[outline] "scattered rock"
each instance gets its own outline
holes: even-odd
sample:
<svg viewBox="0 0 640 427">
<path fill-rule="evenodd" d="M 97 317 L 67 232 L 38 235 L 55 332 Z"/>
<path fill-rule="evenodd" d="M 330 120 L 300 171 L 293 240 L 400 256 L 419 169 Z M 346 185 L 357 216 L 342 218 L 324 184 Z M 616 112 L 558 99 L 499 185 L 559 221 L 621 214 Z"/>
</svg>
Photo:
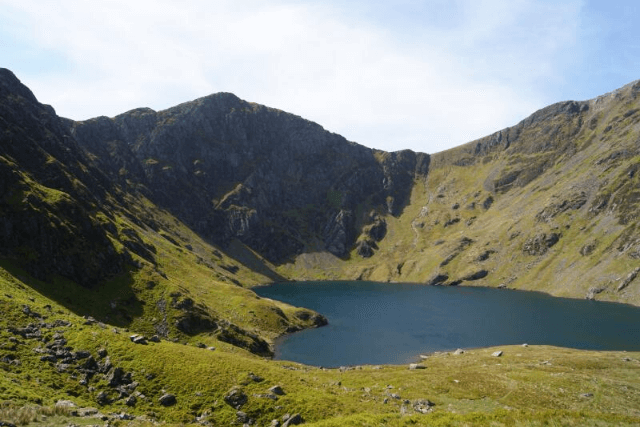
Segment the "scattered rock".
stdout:
<svg viewBox="0 0 640 427">
<path fill-rule="evenodd" d="M 301 415 L 299 414 L 295 414 L 295 415 L 288 417 L 288 418 L 282 425 L 282 427 L 287 427 L 289 426 L 302 424 L 304 421 Z"/>
<path fill-rule="evenodd" d="M 264 380 L 265 379 L 258 375 L 257 375 L 252 372 L 251 371 L 248 375 L 248 377 L 251 381 L 259 383 L 259 382 L 263 382 Z"/>
<path fill-rule="evenodd" d="M 273 394 L 281 396 L 286 394 L 285 393 L 284 390 L 279 385 L 275 385 L 269 389 L 269 392 L 273 393 Z"/>
<path fill-rule="evenodd" d="M 130 338 L 131 341 L 136 344 L 147 345 L 148 343 L 147 338 L 143 336 L 136 334 L 135 335 L 131 335 Z"/>
<path fill-rule="evenodd" d="M 110 403 L 111 401 L 108 395 L 105 391 L 101 391 L 96 397 L 96 402 L 101 406 L 105 405 Z"/>
<path fill-rule="evenodd" d="M 527 343 L 523 343 L 522 346 L 523 347 L 528 347 L 528 344 Z"/>
<path fill-rule="evenodd" d="M 245 412 L 241 411 L 237 411 L 236 413 L 237 423 L 240 424 L 252 424 L 250 417 Z"/>
<path fill-rule="evenodd" d="M 75 360 L 79 360 L 88 358 L 92 355 L 91 354 L 89 351 L 83 350 L 79 350 L 75 352 L 74 357 Z"/>
<path fill-rule="evenodd" d="M 494 357 L 501 357 L 503 355 L 503 351 L 496 351 L 491 355 Z"/>
<path fill-rule="evenodd" d="M 426 414 L 432 411 L 435 404 L 427 399 L 419 399 L 415 401 L 414 401 L 412 406 L 413 406 L 414 411 L 419 413 Z"/>
<path fill-rule="evenodd" d="M 628 275 L 618 287 L 616 291 L 620 291 L 627 287 L 640 273 L 640 267 L 637 267 L 630 273 Z"/>
<path fill-rule="evenodd" d="M 594 394 L 592 393 L 584 393 L 579 396 L 585 398 L 590 398 L 594 396 Z"/>
<path fill-rule="evenodd" d="M 172 394 L 166 393 L 168 394 L 165 394 L 159 398 L 159 402 L 161 405 L 166 406 L 166 407 L 175 405 L 177 402 L 176 396 Z"/>
<path fill-rule="evenodd" d="M 586 299 L 590 300 L 594 300 L 596 295 L 604 291 L 606 289 L 603 287 L 591 287 L 588 291 L 585 297 Z"/>
<path fill-rule="evenodd" d="M 523 248 L 523 252 L 530 255 L 535 256 L 543 255 L 553 246 L 558 242 L 562 235 L 557 233 L 552 233 L 548 234 L 542 233 L 531 238 L 525 241 Z"/>
<path fill-rule="evenodd" d="M 102 348 L 97 351 L 99 357 L 102 358 L 106 357 L 107 355 L 108 354 L 106 349 Z"/>
<path fill-rule="evenodd" d="M 236 409 L 240 409 L 243 405 L 247 403 L 248 399 L 247 395 L 240 389 L 235 388 L 230 391 L 224 397 L 224 401 L 229 405 Z"/>
<path fill-rule="evenodd" d="M 131 407 L 135 406 L 137 402 L 137 398 L 133 395 L 132 395 L 128 397 L 125 402 L 126 405 Z"/>
<path fill-rule="evenodd" d="M 442 284 L 446 282 L 449 278 L 449 276 L 445 274 L 438 274 L 426 282 L 427 285 L 429 285 L 433 286 Z"/>
<path fill-rule="evenodd" d="M 465 351 L 459 348 L 452 353 L 455 355 L 460 355 L 465 353 Z"/>
<path fill-rule="evenodd" d="M 485 270 L 480 270 L 476 272 L 466 276 L 461 280 L 469 281 L 473 281 L 481 279 L 487 276 L 489 271 Z"/>
<path fill-rule="evenodd" d="M 161 340 L 159 336 L 157 335 L 153 335 L 149 340 L 150 342 L 159 343 Z"/>
<path fill-rule="evenodd" d="M 413 363 L 409 365 L 409 370 L 415 370 L 426 369 L 426 366 L 420 364 L 414 363 Z"/>
</svg>

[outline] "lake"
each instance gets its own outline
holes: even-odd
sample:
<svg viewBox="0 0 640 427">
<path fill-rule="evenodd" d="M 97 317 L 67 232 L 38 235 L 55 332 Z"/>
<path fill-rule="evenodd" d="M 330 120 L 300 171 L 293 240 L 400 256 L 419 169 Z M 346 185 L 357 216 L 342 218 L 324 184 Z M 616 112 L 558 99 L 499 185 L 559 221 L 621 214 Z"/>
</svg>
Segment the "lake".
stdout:
<svg viewBox="0 0 640 427">
<path fill-rule="evenodd" d="M 300 331 L 277 340 L 275 358 L 318 366 L 331 367 L 366 364 L 399 364 L 417 361 L 419 354 L 468 348 L 527 343 L 533 345 L 550 345 L 583 349 L 640 351 L 640 308 L 622 304 L 552 297 L 541 293 L 477 287 L 441 287 L 410 284 L 341 281 L 337 282 L 297 282 L 276 284 L 252 289 L 260 296 L 315 310 L 327 317 L 329 324 L 321 328 Z"/>
</svg>

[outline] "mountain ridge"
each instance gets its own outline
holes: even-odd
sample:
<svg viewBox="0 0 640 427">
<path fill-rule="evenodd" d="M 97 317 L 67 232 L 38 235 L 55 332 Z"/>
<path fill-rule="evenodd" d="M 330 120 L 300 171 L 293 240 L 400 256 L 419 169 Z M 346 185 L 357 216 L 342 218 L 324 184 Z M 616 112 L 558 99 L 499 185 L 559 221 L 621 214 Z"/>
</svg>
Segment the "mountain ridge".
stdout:
<svg viewBox="0 0 640 427">
<path fill-rule="evenodd" d="M 493 424 L 500 425 L 545 423 L 638 425 L 638 374 L 636 353 L 589 352 L 540 346 L 481 349 L 433 355 L 418 369 L 396 366 L 326 369 L 270 360 L 276 337 L 328 322 L 321 314 L 257 296 L 249 287 L 283 280 L 340 279 L 413 282 L 437 286 L 469 285 L 542 291 L 553 295 L 604 300 L 640 305 L 640 172 L 640 81 L 590 101 L 558 103 L 541 110 L 515 125 L 459 147 L 433 154 L 373 150 L 349 141 L 295 115 L 240 100 L 232 94 L 212 95 L 158 112 L 144 108 L 81 122 L 58 117 L 8 70 L 0 69 L 0 306 L 0 396 L 4 401 L 0 413 L 3 423 L 13 405 L 53 405 L 68 400 L 116 424 L 131 416 L 144 426 L 162 421 L 211 425 L 296 419 L 319 425 Z M 69 417 L 57 421 L 54 413 L 43 424 L 69 425 Z M 267 391 L 278 384 L 284 395 Z"/>
</svg>

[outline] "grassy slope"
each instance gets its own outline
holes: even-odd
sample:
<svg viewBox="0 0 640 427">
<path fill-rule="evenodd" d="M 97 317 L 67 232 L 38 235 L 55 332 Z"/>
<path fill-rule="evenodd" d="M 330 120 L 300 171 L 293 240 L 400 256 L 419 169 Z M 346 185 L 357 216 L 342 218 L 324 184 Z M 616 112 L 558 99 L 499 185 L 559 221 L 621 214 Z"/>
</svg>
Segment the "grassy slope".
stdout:
<svg viewBox="0 0 640 427">
<path fill-rule="evenodd" d="M 59 399 L 70 399 L 82 406 L 99 406 L 95 399 L 102 390 L 114 399 L 117 394 L 100 373 L 83 386 L 74 367 L 62 373 L 33 350 L 52 340 L 56 331 L 63 333 L 73 351 L 88 350 L 98 360 L 98 349 L 106 349 L 114 366 L 121 367 L 140 383 L 137 390 L 147 396 L 130 408 L 120 399 L 99 409 L 105 413 L 125 411 L 148 419 L 187 424 L 202 415 L 214 425 L 232 424 L 237 412 L 224 402 L 224 395 L 235 386 L 243 389 L 250 399 L 241 409 L 263 426 L 287 413 L 301 413 L 309 425 L 554 425 L 637 425 L 640 421 L 640 353 L 591 352 L 545 347 L 500 347 L 506 352 L 500 359 L 490 356 L 495 349 L 472 350 L 460 356 L 437 354 L 426 360 L 427 369 L 411 371 L 405 366 L 364 367 L 341 372 L 264 359 L 219 340 L 214 329 L 188 335 L 175 327 L 175 321 L 186 313 L 176 305 L 190 297 L 202 315 L 218 323 L 229 322 L 270 341 L 288 328 L 310 326 L 296 315 L 302 310 L 256 296 L 248 287 L 284 277 L 327 278 L 364 278 L 383 281 L 424 281 L 439 273 L 447 273 L 452 281 L 484 268 L 490 272 L 486 278 L 466 284 L 534 289 L 565 296 L 582 297 L 591 286 L 604 287 L 598 298 L 640 304 L 637 282 L 621 292 L 615 291 L 620 279 L 638 263 L 616 248 L 638 229 L 638 219 L 612 208 L 594 216 L 587 212 L 601 193 L 634 199 L 640 173 L 627 180 L 625 172 L 640 160 L 637 156 L 601 163 L 611 152 L 611 137 L 616 150 L 637 150 L 638 126 L 635 116 L 625 117 L 621 107 L 605 115 L 594 108 L 595 128 L 586 128 L 574 138 L 579 151 L 560 153 L 559 162 L 529 184 L 496 194 L 487 189 L 487 179 L 540 160 L 538 152 L 510 157 L 496 153 L 470 166 L 456 166 L 455 162 L 466 155 L 467 146 L 434 156 L 429 179 L 414 184 L 411 201 L 398 218 L 386 216 L 388 230 L 374 257 L 365 260 L 353 253 L 346 262 L 320 251 L 302 256 L 293 264 L 275 268 L 239 244 L 223 250 L 209 245 L 170 215 L 143 199 L 131 200 L 111 218 L 96 214 L 96 222 L 112 222 L 115 230 L 109 237 L 120 252 L 128 236 L 136 235 L 153 249 L 153 262 L 133 254 L 138 266 L 90 290 L 53 276 L 47 284 L 33 279 L 5 259 L 0 264 L 0 401 L 5 401 L 0 421 L 15 420 L 22 405 L 52 405 Z M 578 191 L 589 191 L 589 201 L 579 209 L 566 211 L 546 222 L 535 218 L 546 207 L 561 202 Z M 530 256 L 522 251 L 524 243 L 532 234 L 562 232 L 562 239 L 543 256 Z M 8 328 L 57 319 L 69 321 L 72 325 L 43 330 L 43 342 L 14 335 Z M 59 201 L 69 202 L 67 195 L 28 182 L 34 193 L 54 209 Z M 129 333 L 153 334 L 164 327 L 170 340 L 144 346 L 131 343 Z M 428 399 L 436 404 L 430 415 L 413 414 L 403 400 Z M 278 383 L 287 393 L 276 401 L 257 396 Z M 169 409 L 158 405 L 158 398 L 165 392 L 175 393 L 179 403 Z M 69 418 L 51 413 L 40 425 L 68 425 Z M 589 242 L 596 242 L 593 254 L 581 256 L 580 249 Z M 105 325 L 86 325 L 82 315 L 93 316 Z M 41 320 L 24 313 L 24 306 L 47 317 Z M 496 199 L 488 210 L 481 206 L 489 195 Z M 250 371 L 264 378 L 263 383 L 250 380 Z M 458 255 L 443 267 L 442 261 L 457 251 Z M 215 352 L 197 347 L 198 343 L 216 347 Z M 478 256 L 488 252 L 488 259 L 478 262 Z M 462 238 L 471 239 L 473 243 L 461 246 Z M 445 226 L 453 217 L 461 221 Z"/>
<path fill-rule="evenodd" d="M 528 153 L 511 150 L 493 153 L 464 166 L 455 165 L 473 153 L 474 143 L 433 155 L 431 172 L 425 182 L 415 182 L 410 203 L 399 217 L 386 216 L 388 231 L 374 256 L 365 260 L 354 252 L 346 262 L 316 257 L 316 263 L 284 266 L 281 272 L 303 278 L 323 277 L 360 278 L 381 281 L 425 282 L 437 274 L 447 274 L 450 282 L 481 270 L 488 270 L 485 278 L 461 284 L 496 287 L 502 285 L 519 289 L 542 291 L 558 296 L 584 298 L 591 288 L 598 288 L 596 299 L 640 304 L 640 281 L 636 281 L 622 291 L 617 291 L 619 284 L 639 263 L 624 248 L 638 243 L 639 222 L 637 214 L 640 182 L 640 173 L 630 174 L 640 161 L 640 114 L 625 116 L 625 112 L 639 108 L 640 101 L 623 92 L 625 102 L 606 100 L 592 107 L 584 117 L 570 121 L 560 118 L 525 128 L 517 144 L 527 147 L 549 139 L 548 129 L 556 127 L 562 149 L 546 153 L 538 151 Z M 491 187 L 495 180 L 513 170 L 531 173 L 541 164 L 545 169 L 526 184 L 495 192 Z M 537 235 L 561 234 L 559 242 L 542 255 L 530 255 L 523 250 L 526 242 Z M 568 209 L 541 219 L 539 213 L 552 212 L 564 201 L 576 201 L 583 194 L 587 201 L 577 209 Z M 610 202 L 600 213 L 594 213 L 593 207 L 605 196 Z M 490 208 L 485 210 L 483 203 L 489 196 L 495 199 Z M 593 244 L 593 253 L 582 255 L 580 249 Z M 459 253 L 446 266 L 440 264 L 454 253 Z M 460 246 L 463 238 L 471 239 L 472 243 Z M 621 157 L 610 159 L 613 153 L 625 153 Z M 460 219 L 456 223 L 446 224 L 453 219 Z"/>
<path fill-rule="evenodd" d="M 585 421 L 631 425 L 640 422 L 640 353 L 628 353 L 579 351 L 549 347 L 500 346 L 505 354 L 499 358 L 490 356 L 495 349 L 471 350 L 461 355 L 435 354 L 425 361 L 426 370 L 410 370 L 405 366 L 365 366 L 344 371 L 336 369 L 327 370 L 286 362 L 276 362 L 259 358 L 232 346 L 223 346 L 214 351 L 166 341 L 144 345 L 133 344 L 124 330 L 83 324 L 84 320 L 20 282 L 14 275 L 3 268 L 0 272 L 0 286 L 5 297 L 0 303 L 3 314 L 0 336 L 2 357 L 12 354 L 20 361 L 19 366 L 0 361 L 0 395 L 17 405 L 36 402 L 42 405 L 53 405 L 58 399 L 70 399 L 82 406 L 97 406 L 95 398 L 103 390 L 116 397 L 102 374 L 95 375 L 86 386 L 80 385 L 72 370 L 60 374 L 49 362 L 41 362 L 33 349 L 41 345 L 37 340 L 17 337 L 17 343 L 11 343 L 7 326 L 24 326 L 35 321 L 21 311 L 23 304 L 46 316 L 47 323 L 61 318 L 73 324 L 44 332 L 49 337 L 57 331 L 62 332 L 74 350 L 89 350 L 98 360 L 97 349 L 106 349 L 113 365 L 132 373 L 146 399 L 139 399 L 135 408 L 126 407 L 122 400 L 100 409 L 103 413 L 124 412 L 176 422 L 189 422 L 203 414 L 215 425 L 227 425 L 236 419 L 236 411 L 224 402 L 224 395 L 234 387 L 242 389 L 250 399 L 241 409 L 263 425 L 287 413 L 301 413 L 308 424 L 329 425 L 408 425 L 413 423 L 434 425 L 490 423 L 512 425 L 516 420 L 524 425 L 541 425 L 544 421 L 564 419 L 564 423 L 577 425 Z M 405 400 L 428 399 L 435 403 L 434 412 L 428 415 L 400 415 Z M 265 393 L 272 385 L 281 385 L 286 393 L 276 401 L 254 396 Z M 165 392 L 176 394 L 178 404 L 168 409 L 160 406 L 156 401 Z M 250 372 L 264 378 L 262 382 L 251 381 Z M 402 398 L 389 397 L 393 392 Z"/>
</svg>

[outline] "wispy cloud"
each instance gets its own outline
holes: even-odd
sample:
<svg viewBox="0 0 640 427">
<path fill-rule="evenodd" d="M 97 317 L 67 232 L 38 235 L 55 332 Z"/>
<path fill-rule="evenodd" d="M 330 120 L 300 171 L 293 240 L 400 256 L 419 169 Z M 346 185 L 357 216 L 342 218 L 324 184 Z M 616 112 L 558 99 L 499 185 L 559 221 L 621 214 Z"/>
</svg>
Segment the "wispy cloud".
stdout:
<svg viewBox="0 0 640 427">
<path fill-rule="evenodd" d="M 25 29 L 15 35 L 14 45 L 29 45 L 50 59 L 30 63 L 4 64 L 33 89 L 41 101 L 52 104 L 61 115 L 76 119 L 117 114 L 140 105 L 160 109 L 217 91 L 235 92 L 240 97 L 301 115 L 364 145 L 390 150 L 409 148 L 419 151 L 434 152 L 465 142 L 514 123 L 549 101 L 539 89 L 556 77 L 568 51 L 576 48 L 581 1 L 566 1 L 561 3 L 529 0 L 480 0 L 398 2 L 388 20 L 383 7 L 369 6 L 367 17 L 356 7 L 346 7 L 340 2 L 242 1 L 91 1 L 65 0 L 54 2 L 0 0 L 3 9 L 1 22 Z M 53 58 L 58 65 L 47 69 Z"/>
</svg>

